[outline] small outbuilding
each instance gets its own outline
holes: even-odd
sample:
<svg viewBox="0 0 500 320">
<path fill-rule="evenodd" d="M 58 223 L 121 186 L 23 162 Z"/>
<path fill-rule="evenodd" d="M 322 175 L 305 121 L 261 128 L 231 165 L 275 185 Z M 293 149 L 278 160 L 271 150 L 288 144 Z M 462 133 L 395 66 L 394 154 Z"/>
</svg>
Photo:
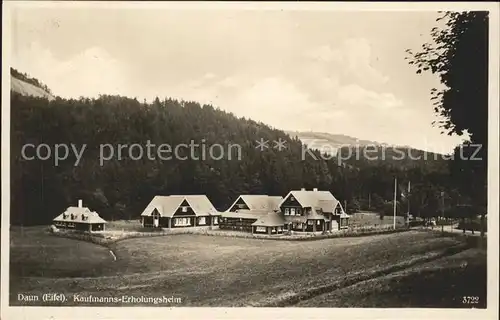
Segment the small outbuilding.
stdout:
<svg viewBox="0 0 500 320">
<path fill-rule="evenodd" d="M 83 206 L 82 200 L 79 200 L 77 207 L 72 206 L 68 207 L 65 211 L 53 219 L 53 225 L 58 228 L 65 229 L 69 229 L 88 232 L 105 231 L 105 225 L 107 222 L 99 216 L 97 212 L 92 211 L 88 208 Z"/>
</svg>

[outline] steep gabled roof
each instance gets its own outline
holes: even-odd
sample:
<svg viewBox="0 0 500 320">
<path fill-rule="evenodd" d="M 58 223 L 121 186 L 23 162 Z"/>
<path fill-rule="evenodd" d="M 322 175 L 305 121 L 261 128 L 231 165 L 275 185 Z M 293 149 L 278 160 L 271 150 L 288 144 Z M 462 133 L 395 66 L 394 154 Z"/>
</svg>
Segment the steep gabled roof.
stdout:
<svg viewBox="0 0 500 320">
<path fill-rule="evenodd" d="M 333 212 L 339 201 L 333 196 L 331 192 L 327 191 L 296 190 L 290 191 L 288 195 L 282 200 L 279 206 L 283 204 L 290 195 L 293 195 L 298 202 L 304 207 L 308 207 L 322 209 L 323 212 Z"/>
<path fill-rule="evenodd" d="M 189 204 L 191 208 L 192 208 L 196 215 L 206 215 L 207 213 L 211 215 L 218 215 L 219 213 L 215 208 L 211 202 L 206 195 L 189 195 L 187 196 L 174 196 L 172 197 L 177 197 L 185 199 Z"/>
<path fill-rule="evenodd" d="M 150 216 L 155 208 L 161 216 L 167 217 L 171 217 L 180 205 L 184 199 L 181 199 L 169 196 L 155 196 L 141 214 L 141 216 Z"/>
<path fill-rule="evenodd" d="M 65 212 L 62 213 L 52 220 L 55 222 L 67 222 L 80 223 L 89 224 L 104 223 L 108 223 L 99 216 L 97 212 L 91 211 L 86 207 L 71 207 L 73 206 L 67 208 Z"/>
<path fill-rule="evenodd" d="M 219 214 L 208 198 L 204 195 L 171 195 L 169 196 L 155 196 L 145 209 L 141 214 L 141 216 L 150 216 L 153 210 L 155 209 L 159 212 L 161 216 L 166 217 L 172 217 L 176 211 L 185 199 L 196 215 L 217 215 Z"/>
<path fill-rule="evenodd" d="M 239 199 L 242 199 L 247 205 L 250 210 L 268 210 L 272 211 L 275 210 L 279 210 L 279 205 L 283 199 L 281 196 L 256 195 L 240 195 L 236 200 L 230 207 L 231 208 L 237 203 Z"/>
</svg>

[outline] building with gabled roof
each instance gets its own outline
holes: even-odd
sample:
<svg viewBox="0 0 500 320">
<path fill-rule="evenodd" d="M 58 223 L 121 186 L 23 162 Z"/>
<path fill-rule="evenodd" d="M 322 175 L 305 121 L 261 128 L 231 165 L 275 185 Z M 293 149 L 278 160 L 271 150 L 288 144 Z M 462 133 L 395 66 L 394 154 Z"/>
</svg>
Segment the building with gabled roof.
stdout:
<svg viewBox="0 0 500 320">
<path fill-rule="evenodd" d="M 143 227 L 166 228 L 192 227 L 201 226 L 211 226 L 218 225 L 220 214 L 215 208 L 206 195 L 170 195 L 168 196 L 155 196 L 141 214 L 141 218 Z"/>
<path fill-rule="evenodd" d="M 221 214 L 221 220 L 219 225 L 219 229 L 236 230 L 252 232 L 256 229 L 252 227 L 252 224 L 262 217 L 274 212 L 279 211 L 279 204 L 282 200 L 282 196 L 252 195 L 247 194 L 245 195 L 240 195 L 229 208 L 229 209 Z"/>
<path fill-rule="evenodd" d="M 340 202 L 328 191 L 321 191 L 316 188 L 312 190 L 291 190 L 284 198 L 280 197 L 263 195 L 240 195 L 227 211 L 222 213 L 219 226 L 222 229 L 237 230 L 260 233 L 275 234 L 280 233 L 285 230 L 307 232 L 327 232 L 347 228 L 349 216 L 345 212 Z"/>
<path fill-rule="evenodd" d="M 328 191 L 320 191 L 315 188 L 312 190 L 307 190 L 303 189 L 290 191 L 287 196 L 283 199 L 279 206 L 285 220 L 285 229 L 289 230 L 306 232 L 327 231 L 338 230 L 347 228 L 349 216 L 345 212 L 340 202 Z"/>
<path fill-rule="evenodd" d="M 65 211 L 53 219 L 53 225 L 58 228 L 78 230 L 79 231 L 95 232 L 96 231 L 105 231 L 105 225 L 107 222 L 99 216 L 97 212 L 93 211 L 86 207 L 83 207 L 83 202 L 79 199 L 77 207 L 73 206 L 68 207 Z"/>
</svg>

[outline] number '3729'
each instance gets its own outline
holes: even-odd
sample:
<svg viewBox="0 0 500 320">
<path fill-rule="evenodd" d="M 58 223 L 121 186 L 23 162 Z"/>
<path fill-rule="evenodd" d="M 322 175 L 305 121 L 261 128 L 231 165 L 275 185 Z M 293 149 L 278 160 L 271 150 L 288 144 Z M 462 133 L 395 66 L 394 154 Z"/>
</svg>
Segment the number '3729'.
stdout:
<svg viewBox="0 0 500 320">
<path fill-rule="evenodd" d="M 479 303 L 479 297 L 477 296 L 463 296 L 462 299 L 462 303 L 467 304 L 475 304 Z"/>
</svg>

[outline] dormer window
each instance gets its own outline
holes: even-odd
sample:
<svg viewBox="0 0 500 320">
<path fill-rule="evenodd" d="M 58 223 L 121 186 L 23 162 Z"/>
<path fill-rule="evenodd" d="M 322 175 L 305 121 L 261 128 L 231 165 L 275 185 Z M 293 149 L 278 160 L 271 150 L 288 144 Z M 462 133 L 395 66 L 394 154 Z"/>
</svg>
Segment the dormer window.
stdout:
<svg viewBox="0 0 500 320">
<path fill-rule="evenodd" d="M 65 213 L 63 213 L 63 219 L 66 219 L 68 215 Z"/>
<path fill-rule="evenodd" d="M 74 214 L 71 214 L 71 219 L 74 220 L 75 218 Z"/>
</svg>

